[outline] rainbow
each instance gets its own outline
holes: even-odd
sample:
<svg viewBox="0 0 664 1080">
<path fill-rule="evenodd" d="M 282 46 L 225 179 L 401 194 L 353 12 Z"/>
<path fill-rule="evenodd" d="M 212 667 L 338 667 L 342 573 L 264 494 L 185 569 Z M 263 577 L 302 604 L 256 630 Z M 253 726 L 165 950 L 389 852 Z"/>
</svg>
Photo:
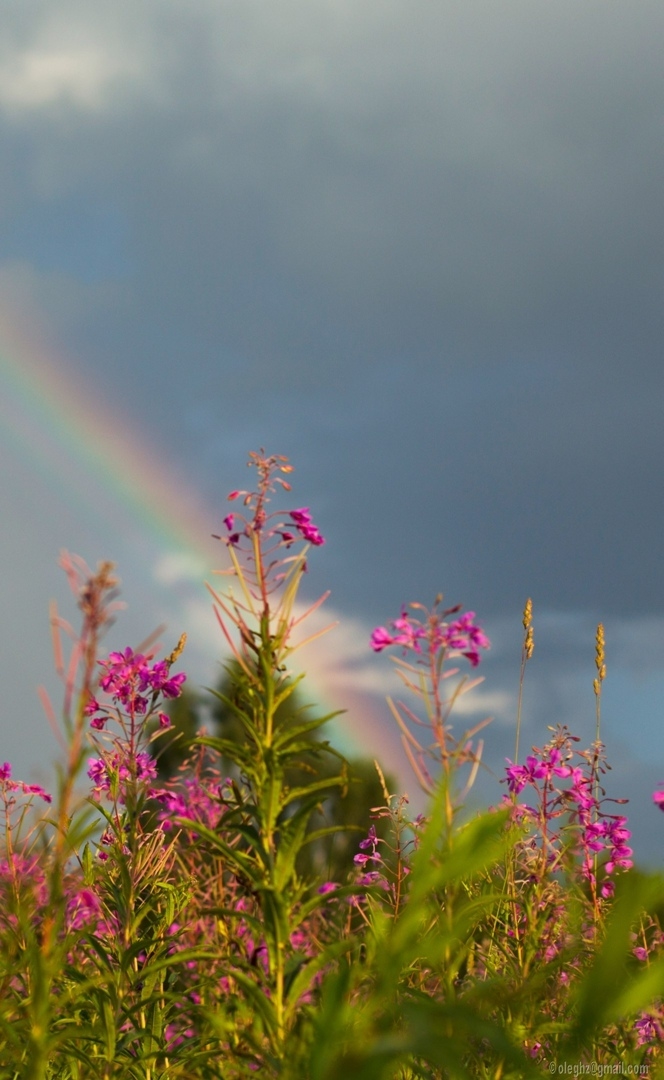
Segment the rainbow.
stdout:
<svg viewBox="0 0 664 1080">
<path fill-rule="evenodd" d="M 0 310 L 0 437 L 58 489 L 67 488 L 71 497 L 73 479 L 79 480 L 78 499 L 85 510 L 101 521 L 122 508 L 127 518 L 135 521 L 166 545 L 179 551 L 195 550 L 211 558 L 218 549 L 208 538 L 219 514 L 211 515 L 196 496 L 195 489 L 175 474 L 158 456 L 148 442 L 131 429 L 119 410 L 110 410 L 93 391 L 67 372 L 65 364 L 37 331 L 33 320 L 8 319 Z"/>
<path fill-rule="evenodd" d="M 103 401 L 92 385 L 71 374 L 63 357 L 52 347 L 34 312 L 12 306 L 11 314 L 0 305 L 0 442 L 26 466 L 49 483 L 49 487 L 87 520 L 105 532 L 111 524 L 155 561 L 162 555 L 186 556 L 202 568 L 202 577 L 219 565 L 220 547 L 211 537 L 225 510 L 210 511 L 189 481 L 158 455 L 145 436 L 139 436 L 118 409 Z M 350 720 L 336 722 L 335 742 L 349 755 L 379 756 L 389 771 L 401 773 L 404 766 L 397 736 L 391 730 L 386 706 L 378 705 L 374 696 L 353 687 L 347 648 L 336 648 L 334 640 L 342 629 L 309 646 L 303 660 L 316 698 L 326 711 L 345 704 Z"/>
</svg>

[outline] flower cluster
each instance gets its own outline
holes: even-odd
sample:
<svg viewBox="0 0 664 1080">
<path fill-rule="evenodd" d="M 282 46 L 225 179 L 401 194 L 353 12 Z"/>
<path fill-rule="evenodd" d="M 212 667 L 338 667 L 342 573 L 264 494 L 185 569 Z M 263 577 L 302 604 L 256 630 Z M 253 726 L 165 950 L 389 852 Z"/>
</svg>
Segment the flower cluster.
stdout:
<svg viewBox="0 0 664 1080">
<path fill-rule="evenodd" d="M 100 686 L 112 699 L 116 705 L 121 704 L 131 715 L 144 716 L 154 704 L 158 695 L 171 699 L 179 697 L 187 675 L 181 673 L 171 676 L 169 661 L 163 660 L 150 664 L 152 657 L 137 653 L 128 647 L 122 652 L 111 652 L 107 660 L 98 661 L 104 672 L 99 681 Z M 93 717 L 90 725 L 97 730 L 103 730 L 108 717 L 108 709 L 92 697 L 86 705 L 86 714 Z M 159 713 L 160 726 L 165 727 L 170 723 L 167 713 Z"/>
<path fill-rule="evenodd" d="M 8 884 L 14 885 L 14 893 L 20 890 L 25 900 L 31 893 L 35 906 L 43 906 L 48 900 L 48 887 L 45 873 L 40 863 L 39 855 L 32 853 L 22 853 L 13 851 L 8 853 L 6 858 L 0 859 L 0 898 L 4 903 L 0 902 L 0 923 L 7 912 L 3 908 L 6 904 L 6 898 L 1 895 Z"/>
<path fill-rule="evenodd" d="M 571 751 L 571 739 L 563 728 L 551 743 L 539 751 L 536 747 L 523 765 L 514 764 L 508 759 L 505 781 L 512 796 L 518 795 L 527 787 L 534 789 L 538 797 L 538 807 L 520 806 L 516 816 L 537 821 L 546 831 L 551 848 L 547 860 L 553 865 L 558 858 L 552 843 L 561 836 L 550 831 L 550 823 L 566 814 L 575 831 L 575 847 L 581 858 L 581 874 L 595 887 L 595 866 L 597 853 L 603 852 L 609 855 L 602 869 L 608 878 L 616 869 L 628 869 L 633 866 L 632 849 L 627 845 L 631 835 L 625 816 L 605 813 L 596 791 L 597 755 L 593 752 Z M 600 891 L 605 898 L 613 894 L 613 882 L 605 880 Z M 558 786 L 558 780 L 570 780 L 569 786 Z M 575 754 L 580 760 L 580 764 L 572 764 Z"/>
<path fill-rule="evenodd" d="M 68 899 L 66 911 L 67 923 L 70 929 L 75 930 L 86 928 L 92 924 L 96 926 L 96 934 L 104 932 L 100 925 L 101 915 L 101 904 L 98 896 L 93 890 L 87 887 L 83 887 L 72 893 Z"/>
<path fill-rule="evenodd" d="M 379 886 L 387 889 L 388 885 L 383 875 L 376 869 L 367 869 L 370 864 L 383 865 L 383 857 L 378 851 L 379 838 L 378 840 L 375 826 L 371 825 L 367 837 L 359 843 L 360 852 L 354 856 L 354 862 L 356 866 L 363 868 L 364 872 L 359 876 L 357 884 L 364 886 Z"/>
<path fill-rule="evenodd" d="M 264 515 L 259 519 L 248 522 L 240 515 L 230 513 L 224 517 L 223 521 L 228 534 L 223 538 L 229 546 L 235 547 L 239 545 L 241 536 L 250 537 L 251 531 L 258 532 L 262 530 L 268 517 Z M 299 533 L 301 538 L 315 546 L 322 546 L 326 541 L 312 520 L 309 508 L 304 507 L 287 512 L 295 528 Z M 269 536 L 278 536 L 287 548 L 291 546 L 297 538 L 280 520 L 269 531 Z M 238 492 L 231 492 L 227 498 L 231 499 L 237 497 Z M 240 529 L 237 525 L 238 520 L 245 525 Z"/>
<path fill-rule="evenodd" d="M 634 1026 L 637 1037 L 637 1046 L 641 1047 L 650 1044 L 664 1041 L 664 1025 L 662 1015 L 655 1015 L 650 1012 L 645 1012 L 635 1021 Z"/>
<path fill-rule="evenodd" d="M 290 516 L 303 539 L 315 546 L 320 546 L 325 543 L 325 539 L 320 533 L 317 527 L 313 524 L 310 512 L 308 508 L 301 508 L 288 512 Z M 285 538 L 283 532 L 281 536 Z"/>
<path fill-rule="evenodd" d="M 550 782 L 553 776 L 564 778 L 571 776 L 572 770 L 568 765 L 562 764 L 563 756 L 559 747 L 554 746 L 540 752 L 541 758 L 535 753 L 528 756 L 525 765 L 514 764 L 507 758 L 508 765 L 505 771 L 507 786 L 512 794 L 519 794 L 528 784 L 536 788 L 538 781 L 543 780 Z"/>
<path fill-rule="evenodd" d="M 257 534 L 264 534 L 268 539 L 278 537 L 277 543 L 289 548 L 298 538 L 291 528 L 296 529 L 302 539 L 315 546 L 322 546 L 326 541 L 312 520 L 309 508 L 304 507 L 286 511 L 291 522 L 285 523 L 281 519 L 285 511 L 275 511 L 268 514 L 266 507 L 277 486 L 288 493 L 292 486 L 278 473 L 289 474 L 293 468 L 285 457 L 278 455 L 266 456 L 263 451 L 250 455 L 249 465 L 257 468 L 259 475 L 258 491 L 232 490 L 227 497 L 230 502 L 242 497 L 244 506 L 250 514 L 228 513 L 223 520 L 227 535 L 215 539 L 222 539 L 229 547 L 238 548 L 242 538 L 250 540 Z"/>
<path fill-rule="evenodd" d="M 119 799 L 123 802 L 125 785 L 135 779 L 139 782 L 143 783 L 155 778 L 157 774 L 156 762 L 148 752 L 138 752 L 132 755 L 117 750 L 103 758 L 89 758 L 87 775 L 93 781 L 95 793 L 119 791 Z"/>
<path fill-rule="evenodd" d="M 475 612 L 469 611 L 451 623 L 444 621 L 444 616 L 457 612 L 459 608 L 450 609 L 439 616 L 435 606 L 425 625 L 403 608 L 400 617 L 391 623 L 392 633 L 385 627 L 377 627 L 372 633 L 370 641 L 371 648 L 376 652 L 395 645 L 402 646 L 404 651 L 411 650 L 422 653 L 422 643 L 426 642 L 430 653 L 435 654 L 442 649 L 455 653 L 460 653 L 467 658 L 473 667 L 478 666 L 480 659 L 479 648 L 488 649 L 490 645 L 489 639 L 475 622 Z"/>
<path fill-rule="evenodd" d="M 157 813 L 162 830 L 168 833 L 173 827 L 173 819 L 177 818 L 194 823 L 200 823 L 211 829 L 215 829 L 226 810 L 224 795 L 225 789 L 231 781 L 220 782 L 216 779 L 201 778 L 197 776 L 187 778 L 173 786 L 153 792 L 153 797 L 165 808 Z"/>
</svg>

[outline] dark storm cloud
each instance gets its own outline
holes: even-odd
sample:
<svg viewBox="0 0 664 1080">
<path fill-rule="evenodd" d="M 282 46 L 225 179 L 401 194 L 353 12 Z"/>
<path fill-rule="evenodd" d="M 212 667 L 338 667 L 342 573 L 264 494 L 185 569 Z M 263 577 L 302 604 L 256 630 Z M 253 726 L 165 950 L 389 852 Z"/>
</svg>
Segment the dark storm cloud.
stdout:
<svg viewBox="0 0 664 1080">
<path fill-rule="evenodd" d="M 143 300 L 157 304 L 164 293 L 174 300 L 173 319 L 189 321 L 193 333 L 223 340 L 263 367 L 337 362 L 440 359 L 454 365 L 495 352 L 549 346 L 596 354 L 618 336 L 641 350 L 656 339 L 661 278 L 659 199 L 662 157 L 655 131 L 661 103 L 658 50 L 628 12 L 610 21 L 564 7 L 552 15 L 527 16 L 524 7 L 431 10 L 431 6 L 373 8 L 373 20 L 330 5 L 324 8 L 334 35 L 321 18 L 271 44 L 260 32 L 260 11 L 251 6 L 244 27 L 248 41 L 237 60 L 230 51 L 237 37 L 199 40 L 200 81 L 192 98 L 190 55 L 182 80 L 189 88 L 153 131 L 154 151 L 136 179 L 136 205 L 142 248 L 148 259 Z"/>
<path fill-rule="evenodd" d="M 81 3 L 14 12 L 6 67 L 16 78 L 0 87 L 6 118 L 3 141 L 15 164 L 10 213 L 28 217 L 35 202 L 57 216 L 82 192 L 110 209 L 99 220 L 121 219 L 120 292 L 62 327 L 74 355 L 88 357 L 103 387 L 152 428 L 170 453 L 191 464 L 214 497 L 239 448 L 257 441 L 290 454 L 326 522 L 338 601 L 380 617 L 393 589 L 396 603 L 444 588 L 456 598 L 495 612 L 516 610 L 530 592 L 548 608 L 661 612 L 664 599 L 659 571 L 662 368 L 661 51 L 664 14 L 660 3 L 560 4 L 293 3 L 273 8 L 260 3 L 115 5 L 112 12 Z M 35 236 L 30 254 L 44 269 L 53 252 Z M 70 77 L 59 76 L 52 57 L 70 57 Z M 63 250 L 65 269 L 77 261 Z"/>
</svg>

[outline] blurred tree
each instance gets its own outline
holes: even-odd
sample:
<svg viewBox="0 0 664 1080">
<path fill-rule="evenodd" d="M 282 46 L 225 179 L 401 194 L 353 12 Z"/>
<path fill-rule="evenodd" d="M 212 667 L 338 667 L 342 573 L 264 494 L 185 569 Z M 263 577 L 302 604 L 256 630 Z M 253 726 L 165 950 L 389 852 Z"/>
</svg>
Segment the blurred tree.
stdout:
<svg viewBox="0 0 664 1080">
<path fill-rule="evenodd" d="M 166 710 L 171 722 L 170 727 L 161 733 L 154 744 L 153 750 L 157 763 L 159 781 L 163 782 L 175 776 L 181 767 L 191 755 L 192 745 L 198 733 L 201 720 L 202 702 L 199 694 L 185 687 L 180 697 L 170 701 Z M 153 731 L 160 730 L 157 722 L 153 724 Z"/>
</svg>

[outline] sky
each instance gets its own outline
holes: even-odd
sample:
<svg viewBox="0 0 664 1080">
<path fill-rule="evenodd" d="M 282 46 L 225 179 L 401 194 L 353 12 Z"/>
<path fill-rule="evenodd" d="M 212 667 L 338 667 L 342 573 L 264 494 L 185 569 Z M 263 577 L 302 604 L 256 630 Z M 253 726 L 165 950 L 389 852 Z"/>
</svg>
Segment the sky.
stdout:
<svg viewBox="0 0 664 1080">
<path fill-rule="evenodd" d="M 662 865 L 664 822 L 650 795 L 664 779 L 664 578 L 661 573 L 664 365 L 662 361 L 664 13 L 660 0 L 598 2 L 348 0 L 83 2 L 30 0 L 3 5 L 0 44 L 0 594 L 2 609 L 0 756 L 27 778 L 45 778 L 56 751 L 34 688 L 41 683 L 59 700 L 50 651 L 49 599 L 71 620 L 76 610 L 57 562 L 60 549 L 117 561 L 126 606 L 107 645 L 135 644 L 162 623 L 165 649 L 187 630 L 190 684 L 214 684 L 224 652 L 203 581 L 225 562 L 218 533 L 229 489 L 245 485 L 247 454 L 261 446 L 292 459 L 295 506 L 308 505 L 328 543 L 312 554 L 305 600 L 331 589 L 328 618 L 339 625 L 301 657 L 315 695 L 330 708 L 348 709 L 335 735 L 348 752 L 381 757 L 413 797 L 415 788 L 381 693 L 396 690 L 391 664 L 368 650 L 369 633 L 414 600 L 430 605 L 438 592 L 476 612 L 493 643 L 481 669 L 487 679 L 468 699 L 461 725 L 492 715 L 484 757 L 495 775 L 513 751 L 523 605 L 532 596 L 536 647 L 524 689 L 522 745 L 545 743 L 549 725 L 567 724 L 586 746 L 595 737 L 594 642 L 597 622 L 605 625 L 607 660 L 601 728 L 611 764 L 608 794 L 628 798 L 638 858 Z M 481 791 L 496 801 L 502 789 L 488 773 Z"/>
</svg>

